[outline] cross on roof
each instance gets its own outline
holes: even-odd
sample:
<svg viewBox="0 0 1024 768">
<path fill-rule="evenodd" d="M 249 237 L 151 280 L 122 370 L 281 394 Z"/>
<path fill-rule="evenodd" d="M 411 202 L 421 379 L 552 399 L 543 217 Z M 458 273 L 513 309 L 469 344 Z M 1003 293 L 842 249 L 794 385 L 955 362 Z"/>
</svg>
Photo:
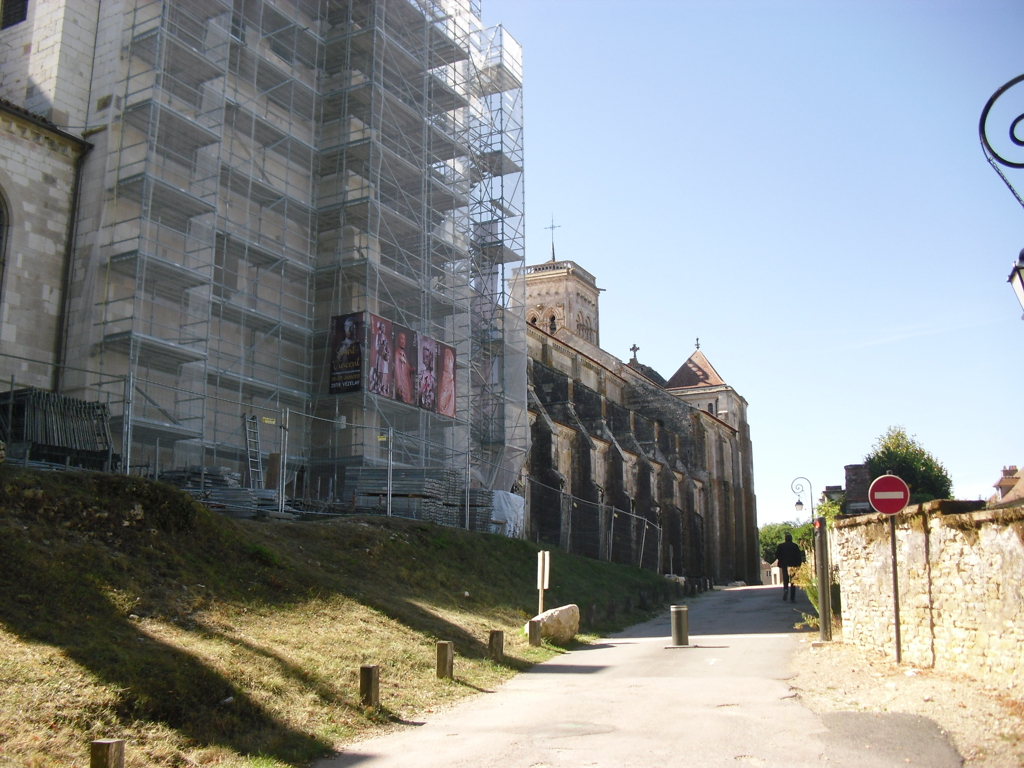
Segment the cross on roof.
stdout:
<svg viewBox="0 0 1024 768">
<path fill-rule="evenodd" d="M 561 227 L 561 225 L 555 225 L 554 222 L 553 216 L 552 214 L 551 225 L 544 228 L 551 231 L 551 243 L 552 253 L 551 260 L 552 262 L 556 261 L 555 254 L 554 239 L 554 230 Z"/>
<path fill-rule="evenodd" d="M 636 353 L 640 348 L 634 342 L 634 344 L 630 349 L 630 350 L 633 354 L 633 359 L 636 359 Z"/>
<path fill-rule="evenodd" d="M 697 337 L 696 340 L 696 349 L 699 350 L 700 348 L 699 337 Z"/>
</svg>

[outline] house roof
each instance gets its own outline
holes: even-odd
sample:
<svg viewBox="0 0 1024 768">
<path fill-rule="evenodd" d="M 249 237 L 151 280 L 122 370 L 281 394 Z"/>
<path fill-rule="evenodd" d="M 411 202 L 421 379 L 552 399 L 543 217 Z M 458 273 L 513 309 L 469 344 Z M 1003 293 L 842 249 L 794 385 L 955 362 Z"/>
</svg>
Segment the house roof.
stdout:
<svg viewBox="0 0 1024 768">
<path fill-rule="evenodd" d="M 697 349 L 683 365 L 675 372 L 666 385 L 670 389 L 682 389 L 721 386 L 726 384 L 701 351 Z"/>
</svg>

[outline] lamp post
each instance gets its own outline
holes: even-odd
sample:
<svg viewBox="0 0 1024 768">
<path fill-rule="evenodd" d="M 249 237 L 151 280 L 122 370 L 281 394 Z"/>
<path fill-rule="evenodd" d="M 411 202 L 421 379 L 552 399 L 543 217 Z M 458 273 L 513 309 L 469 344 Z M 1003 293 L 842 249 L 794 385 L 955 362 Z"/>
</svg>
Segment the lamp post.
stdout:
<svg viewBox="0 0 1024 768">
<path fill-rule="evenodd" d="M 1003 85 L 992 94 L 982 111 L 979 123 L 979 136 L 985 158 L 1003 181 L 1019 203 L 1024 207 L 1024 200 L 1010 182 L 998 165 L 1014 169 L 1024 169 L 1024 162 L 1016 162 L 1004 157 L 992 147 L 986 132 L 988 117 L 993 106 L 997 100 L 1013 87 L 1024 81 L 1024 75 L 1020 75 Z M 1024 250 L 1021 250 L 1016 263 L 1013 267 L 1008 279 L 1023 310 L 1024 308 Z M 1024 113 L 1020 113 L 1009 124 L 1009 140 L 1015 146 L 1024 148 L 1024 140 L 1017 136 L 1018 128 L 1024 120 Z"/>
<path fill-rule="evenodd" d="M 1024 249 L 1022 249 L 1019 255 L 1017 263 L 1014 266 L 1008 278 L 1019 302 L 1024 310 Z M 1024 319 L 1024 314 L 1021 318 Z"/>
<path fill-rule="evenodd" d="M 803 505 L 801 497 L 805 490 L 803 483 L 806 483 L 806 489 L 809 494 L 811 509 L 811 519 L 813 522 L 814 516 L 814 500 L 812 487 L 810 481 L 804 477 L 797 477 L 791 482 L 791 491 L 799 496 L 794 506 L 795 510 L 800 515 L 803 511 Z"/>
</svg>

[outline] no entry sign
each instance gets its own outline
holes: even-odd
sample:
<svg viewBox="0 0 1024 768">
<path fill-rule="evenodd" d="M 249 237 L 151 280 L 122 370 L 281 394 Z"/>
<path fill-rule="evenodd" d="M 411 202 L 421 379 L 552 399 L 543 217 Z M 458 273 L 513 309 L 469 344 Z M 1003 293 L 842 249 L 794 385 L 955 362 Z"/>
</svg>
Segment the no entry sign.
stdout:
<svg viewBox="0 0 1024 768">
<path fill-rule="evenodd" d="M 903 510 L 909 502 L 910 494 L 907 484 L 900 478 L 894 475 L 881 475 L 871 483 L 868 494 L 870 504 L 876 511 L 886 514 L 895 514 Z"/>
</svg>

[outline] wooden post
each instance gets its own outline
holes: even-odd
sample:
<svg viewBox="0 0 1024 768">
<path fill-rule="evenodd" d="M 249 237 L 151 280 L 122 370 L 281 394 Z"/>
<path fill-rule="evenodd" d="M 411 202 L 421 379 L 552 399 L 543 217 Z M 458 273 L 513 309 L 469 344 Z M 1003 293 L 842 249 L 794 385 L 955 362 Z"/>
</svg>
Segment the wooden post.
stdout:
<svg viewBox="0 0 1024 768">
<path fill-rule="evenodd" d="M 504 653 L 503 649 L 504 643 L 504 632 L 500 630 L 491 630 L 489 634 L 488 647 L 488 655 L 495 663 L 502 663 L 504 659 Z"/>
<path fill-rule="evenodd" d="M 364 706 L 378 708 L 380 703 L 379 692 L 379 665 L 361 665 L 360 670 L 360 703 Z"/>
<path fill-rule="evenodd" d="M 453 679 L 454 645 L 453 641 L 438 641 L 436 645 L 437 658 L 436 665 L 436 674 L 438 679 Z"/>
<path fill-rule="evenodd" d="M 125 744 L 124 739 L 99 739 L 91 742 L 90 768 L 124 768 Z"/>
<path fill-rule="evenodd" d="M 541 633 L 541 621 L 533 619 L 528 622 L 528 630 L 529 646 L 539 646 L 542 644 Z"/>
</svg>

